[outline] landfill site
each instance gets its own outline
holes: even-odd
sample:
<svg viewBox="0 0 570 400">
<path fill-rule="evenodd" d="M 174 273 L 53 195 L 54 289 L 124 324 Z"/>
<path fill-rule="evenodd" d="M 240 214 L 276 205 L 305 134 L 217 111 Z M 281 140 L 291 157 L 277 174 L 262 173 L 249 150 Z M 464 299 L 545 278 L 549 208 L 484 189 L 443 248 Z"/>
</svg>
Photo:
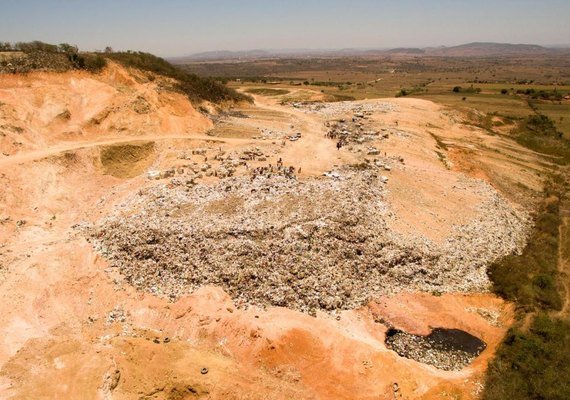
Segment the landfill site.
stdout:
<svg viewBox="0 0 570 400">
<path fill-rule="evenodd" d="M 111 62 L 100 75 L 77 71 L 0 75 L 0 297 L 0 398 L 27 399 L 60 398 L 93 399 L 393 399 L 480 398 L 486 367 L 514 318 L 514 306 L 490 293 L 489 264 L 523 250 L 532 228 L 531 209 L 542 186 L 543 165 L 536 154 L 500 136 L 468 123 L 466 115 L 426 100 L 403 98 L 326 102 L 319 91 L 289 88 L 288 96 L 253 95 L 253 101 L 222 107 L 208 102 L 199 107 L 177 92 L 166 90 L 167 78 L 153 77 Z"/>
</svg>

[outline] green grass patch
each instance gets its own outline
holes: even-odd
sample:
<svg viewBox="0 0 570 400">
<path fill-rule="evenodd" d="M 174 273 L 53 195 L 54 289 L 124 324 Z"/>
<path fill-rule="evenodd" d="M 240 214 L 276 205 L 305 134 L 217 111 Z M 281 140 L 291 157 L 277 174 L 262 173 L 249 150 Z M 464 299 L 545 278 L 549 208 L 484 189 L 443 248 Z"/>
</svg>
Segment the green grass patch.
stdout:
<svg viewBox="0 0 570 400">
<path fill-rule="evenodd" d="M 260 88 L 254 88 L 246 90 L 247 93 L 258 95 L 269 96 L 276 96 L 285 95 L 290 93 L 290 91 L 285 89 Z"/>
<path fill-rule="evenodd" d="M 552 161 L 560 165 L 566 165 L 570 164 L 570 140 L 564 137 L 562 132 L 558 131 L 553 121 L 545 115 L 542 114 L 530 115 L 519 124 L 519 129 L 514 134 L 515 140 L 524 146 L 537 152 L 550 156 Z"/>
<path fill-rule="evenodd" d="M 555 102 L 535 101 L 534 106 L 538 112 L 549 117 L 554 123 L 558 131 L 562 132 L 565 138 L 570 139 L 570 101 Z"/>
<path fill-rule="evenodd" d="M 550 310 L 557 310 L 563 305 L 556 286 L 558 254 L 558 229 L 561 222 L 559 215 L 559 193 L 554 193 L 546 201 L 542 211 L 536 220 L 533 232 L 526 247 L 521 255 L 508 256 L 491 265 L 488 270 L 489 276 L 493 283 L 493 291 L 505 299 L 516 302 L 518 306 L 527 311 L 539 309 Z"/>
</svg>

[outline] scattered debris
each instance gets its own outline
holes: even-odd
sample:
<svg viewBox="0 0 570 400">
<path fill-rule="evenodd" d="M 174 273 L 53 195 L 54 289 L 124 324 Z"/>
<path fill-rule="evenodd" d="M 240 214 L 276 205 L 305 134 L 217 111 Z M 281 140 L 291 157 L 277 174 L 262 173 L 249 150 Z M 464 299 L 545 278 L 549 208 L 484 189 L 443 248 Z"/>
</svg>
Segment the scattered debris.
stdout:
<svg viewBox="0 0 570 400">
<path fill-rule="evenodd" d="M 118 322 L 122 323 L 126 321 L 126 315 L 124 310 L 121 306 L 117 305 L 113 310 L 108 313 L 106 320 L 106 324 L 109 325 Z"/>
<path fill-rule="evenodd" d="M 301 134 L 300 132 L 297 133 L 288 137 L 289 140 L 292 141 L 296 141 L 300 139 L 302 135 Z"/>
<path fill-rule="evenodd" d="M 264 173 L 249 177 L 232 177 L 221 179 L 214 185 L 156 185 L 129 198 L 111 215 L 95 226 L 87 226 L 87 234 L 94 245 L 123 275 L 126 281 L 138 289 L 173 299 L 205 285 L 221 286 L 240 304 L 283 306 L 313 314 L 318 310 L 352 309 L 366 303 L 370 298 L 404 290 L 450 292 L 485 291 L 490 285 L 485 266 L 502 256 L 522 251 L 530 224 L 526 214 L 516 210 L 489 185 L 479 180 L 464 177 L 465 183 L 476 189 L 482 198 L 477 218 L 467 225 L 456 226 L 452 235 L 443 243 L 435 243 L 419 234 L 409 235 L 398 234 L 388 229 L 386 220 L 391 214 L 385 195 L 387 177 L 380 176 L 372 161 L 363 168 L 342 167 L 328 175 L 336 179 L 314 178 L 302 181 L 265 169 Z"/>
<path fill-rule="evenodd" d="M 428 336 L 416 335 L 393 329 L 388 330 L 386 338 L 387 347 L 393 350 L 401 356 L 436 367 L 436 368 L 448 371 L 460 370 L 468 365 L 486 348 L 486 344 L 478 338 L 464 331 L 456 329 L 435 328 Z"/>
</svg>

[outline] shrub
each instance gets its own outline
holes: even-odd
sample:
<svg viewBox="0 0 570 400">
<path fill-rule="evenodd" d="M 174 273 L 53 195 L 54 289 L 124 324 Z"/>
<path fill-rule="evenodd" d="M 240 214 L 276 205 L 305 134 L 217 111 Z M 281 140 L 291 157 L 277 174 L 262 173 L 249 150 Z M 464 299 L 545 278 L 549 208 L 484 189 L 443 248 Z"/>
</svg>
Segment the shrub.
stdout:
<svg viewBox="0 0 570 400">
<path fill-rule="evenodd" d="M 494 360 L 490 363 L 487 375 L 486 388 L 482 399 L 489 400 L 515 399 L 519 400 L 532 399 L 544 399 L 561 400 L 570 398 L 570 350 L 570 322 L 552 318 L 545 314 L 539 314 L 533 321 L 529 331 L 525 332 L 520 329 L 511 329 L 508 333 Z"/>
<path fill-rule="evenodd" d="M 493 291 L 502 297 L 517 302 L 519 306 L 529 311 L 535 309 L 558 309 L 563 305 L 555 283 L 557 273 L 558 251 L 558 228 L 560 224 L 559 211 L 559 200 L 546 204 L 537 219 L 534 230 L 525 249 L 520 256 L 508 256 L 490 266 L 488 272 L 490 278 L 493 283 Z"/>
<path fill-rule="evenodd" d="M 221 84 L 210 78 L 201 78 L 194 74 L 186 72 L 174 66 L 163 59 L 148 53 L 127 51 L 105 54 L 104 56 L 120 63 L 128 67 L 136 68 L 145 71 L 172 78 L 178 81 L 176 88 L 187 95 L 191 101 L 197 102 L 204 100 L 218 103 L 224 101 L 253 101 L 250 97 L 242 94 Z"/>
</svg>

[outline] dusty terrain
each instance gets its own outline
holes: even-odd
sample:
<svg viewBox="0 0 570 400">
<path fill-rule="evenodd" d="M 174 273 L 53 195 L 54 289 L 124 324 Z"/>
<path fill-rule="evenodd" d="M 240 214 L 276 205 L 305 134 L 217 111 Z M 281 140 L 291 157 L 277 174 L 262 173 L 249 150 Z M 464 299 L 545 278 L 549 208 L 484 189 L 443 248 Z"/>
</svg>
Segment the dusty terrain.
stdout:
<svg viewBox="0 0 570 400">
<path fill-rule="evenodd" d="M 478 398 L 485 368 L 512 320 L 513 306 L 488 294 L 484 263 L 506 253 L 520 251 L 529 228 L 527 212 L 542 184 L 539 157 L 506 139 L 463 124 L 464 116 L 425 100 L 393 99 L 324 105 L 282 104 L 279 98 L 255 96 L 256 105 L 245 105 L 225 113 L 210 107 L 215 124 L 182 96 L 162 88 L 160 79 L 152 80 L 114 65 L 98 76 L 73 72 L 58 74 L 39 73 L 22 76 L 0 76 L 0 182 L 0 328 L 0 398 L 171 399 L 199 398 L 228 399 L 286 398 L 327 399 L 401 399 Z M 281 307 L 271 297 L 261 302 L 217 285 L 187 285 L 171 293 L 165 289 L 181 282 L 165 279 L 168 261 L 148 274 L 156 289 L 128 279 L 130 265 L 96 245 L 111 239 L 104 223 L 117 218 L 152 223 L 165 212 L 184 227 L 208 225 L 197 233 L 222 232 L 227 222 L 245 209 L 239 198 L 233 203 L 217 189 L 226 182 L 269 182 L 268 194 L 276 178 L 297 184 L 337 185 L 347 169 L 375 174 L 381 216 L 379 229 L 408 242 L 411 254 L 421 245 L 443 253 L 458 236 L 466 240 L 456 252 L 472 255 L 465 260 L 451 260 L 433 277 L 441 289 L 400 279 L 412 265 L 422 268 L 417 259 L 392 271 L 392 280 L 378 279 L 377 287 L 367 290 L 367 280 L 351 280 L 356 300 L 341 306 Z M 434 327 L 459 328 L 483 340 L 488 347 L 468 367 L 449 372 L 402 357 L 386 347 L 385 334 L 391 327 L 426 336 Z M 351 133 L 375 131 L 361 143 L 350 138 L 339 150 L 327 133 L 340 119 L 350 122 L 363 109 L 363 129 L 350 125 Z M 256 213 L 277 209 L 294 226 L 302 219 L 292 189 L 293 203 L 287 207 L 270 196 Z M 318 213 L 335 202 L 315 195 L 312 206 L 306 199 L 303 208 L 315 213 L 313 221 L 329 221 L 332 217 Z M 179 208 L 164 208 L 145 197 L 152 193 L 184 199 Z M 326 276 L 317 271 L 312 282 L 328 292 Z M 181 206 L 203 192 L 207 204 Z M 138 230 L 125 223 L 124 233 L 138 241 Z M 483 234 L 490 223 L 496 226 L 495 236 Z M 223 258 L 224 248 L 216 248 L 211 257 Z M 475 254 L 493 249 L 477 264 Z M 220 260 L 209 271 L 224 267 Z M 363 199 L 352 198 L 356 209 Z M 253 219 L 241 221 L 250 229 Z M 348 199 L 337 206 L 350 207 Z"/>
</svg>

